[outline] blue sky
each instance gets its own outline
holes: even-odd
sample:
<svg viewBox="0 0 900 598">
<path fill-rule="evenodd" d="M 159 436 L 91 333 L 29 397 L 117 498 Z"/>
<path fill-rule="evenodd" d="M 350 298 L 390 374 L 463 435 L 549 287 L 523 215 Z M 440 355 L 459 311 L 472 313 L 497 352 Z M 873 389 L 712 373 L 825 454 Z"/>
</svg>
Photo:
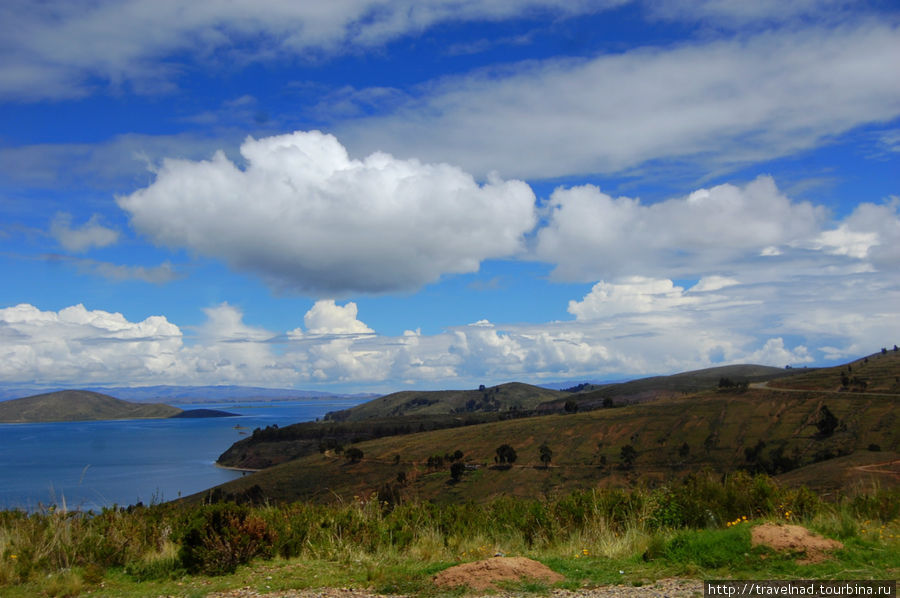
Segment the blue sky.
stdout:
<svg viewBox="0 0 900 598">
<path fill-rule="evenodd" d="M 363 0 L 323 3 L 126 0 L 28 2 L 9 0 L 0 7 L 0 317 L 0 384 L 53 386 L 234 384 L 361 391 L 461 387 L 502 382 L 617 379 L 743 362 L 801 366 L 845 361 L 900 341 L 900 10 L 889 1 L 572 0 Z"/>
</svg>

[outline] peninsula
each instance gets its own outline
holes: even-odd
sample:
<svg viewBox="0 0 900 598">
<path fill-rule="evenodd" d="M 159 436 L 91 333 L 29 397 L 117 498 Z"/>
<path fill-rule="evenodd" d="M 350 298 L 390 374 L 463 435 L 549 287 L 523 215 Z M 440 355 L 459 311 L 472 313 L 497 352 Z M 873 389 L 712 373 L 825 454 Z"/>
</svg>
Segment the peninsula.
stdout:
<svg viewBox="0 0 900 598">
<path fill-rule="evenodd" d="M 178 417 L 198 417 L 192 410 L 186 411 L 175 407 L 159 403 L 150 404 L 125 401 L 105 394 L 82 390 L 64 390 L 0 402 L 0 423 L 26 423 L 142 419 L 154 419 Z M 218 417 L 235 415 L 226 412 L 210 410 L 198 410 L 205 412 L 200 417 Z"/>
</svg>

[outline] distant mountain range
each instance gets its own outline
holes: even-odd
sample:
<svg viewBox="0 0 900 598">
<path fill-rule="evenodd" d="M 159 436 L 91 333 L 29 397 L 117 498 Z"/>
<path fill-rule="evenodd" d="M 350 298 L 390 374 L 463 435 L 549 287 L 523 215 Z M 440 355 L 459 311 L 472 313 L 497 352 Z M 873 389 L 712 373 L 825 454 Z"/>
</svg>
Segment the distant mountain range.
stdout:
<svg viewBox="0 0 900 598">
<path fill-rule="evenodd" d="M 84 390 L 111 395 L 122 399 L 141 402 L 175 402 L 180 401 L 196 403 L 208 403 L 242 401 L 262 401 L 321 398 L 326 399 L 350 398 L 355 399 L 367 399 L 379 396 L 378 394 L 342 394 L 319 391 L 238 386 L 184 386 L 158 385 L 139 387 L 89 387 Z M 61 388 L 53 388 L 20 386 L 22 387 L 0 387 L 0 401 L 20 398 L 37 394 L 65 390 Z"/>
</svg>

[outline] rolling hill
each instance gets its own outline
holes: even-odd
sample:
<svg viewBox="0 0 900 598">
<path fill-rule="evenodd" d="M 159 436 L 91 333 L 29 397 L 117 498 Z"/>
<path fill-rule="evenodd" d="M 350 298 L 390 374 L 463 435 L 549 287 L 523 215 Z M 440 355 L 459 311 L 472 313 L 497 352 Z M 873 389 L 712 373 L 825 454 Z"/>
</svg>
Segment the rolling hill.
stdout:
<svg viewBox="0 0 900 598">
<path fill-rule="evenodd" d="M 556 400 L 543 403 L 537 409 L 547 411 L 561 411 L 566 400 L 575 400 L 580 410 L 587 410 L 599 408 L 610 401 L 614 404 L 630 404 L 675 397 L 688 393 L 694 393 L 718 388 L 720 381 L 726 379 L 736 383 L 750 383 L 767 381 L 796 375 L 811 370 L 792 370 L 752 364 L 741 364 L 702 369 L 665 376 L 656 376 L 624 382 L 601 385 L 587 385 L 585 390 Z"/>
<path fill-rule="evenodd" d="M 81 390 L 66 390 L 0 402 L 0 422 L 12 423 L 132 419 L 167 418 L 182 413 L 181 409 L 162 404 L 141 404 L 124 401 L 105 394 Z"/>
<path fill-rule="evenodd" d="M 331 412 L 324 417 L 328 421 L 360 421 L 368 419 L 415 415 L 457 414 L 477 412 L 529 411 L 541 403 L 566 396 L 567 393 L 521 383 L 514 382 L 496 386 L 471 390 L 425 391 L 402 391 L 386 395 L 346 410 Z"/>
<path fill-rule="evenodd" d="M 738 387 L 689 393 L 613 409 L 520 418 L 463 427 L 384 437 L 355 443 L 341 454 L 331 450 L 298 458 L 228 483 L 200 497 L 248 499 L 333 501 L 374 493 L 436 501 L 483 500 L 499 495 L 536 496 L 579 488 L 638 484 L 657 485 L 704 469 L 722 475 L 739 469 L 785 476 L 786 484 L 812 476 L 825 477 L 842 487 L 845 469 L 882 458 L 865 454 L 884 451 L 885 459 L 900 450 L 900 393 Z M 876 367 L 886 381 L 900 376 L 900 354 L 870 355 L 868 365 Z M 835 373 L 829 368 L 817 371 L 802 371 L 790 380 L 798 385 L 821 381 Z M 509 444 L 519 456 L 510 466 L 495 464 L 496 449 L 502 444 Z M 448 469 L 456 451 L 460 451 L 465 470 L 456 482 Z M 886 485 L 900 482 L 897 475 L 865 470 Z M 553 453 L 548 467 L 541 462 L 539 447 L 546 443 Z M 840 457 L 852 457 L 843 466 Z"/>
</svg>

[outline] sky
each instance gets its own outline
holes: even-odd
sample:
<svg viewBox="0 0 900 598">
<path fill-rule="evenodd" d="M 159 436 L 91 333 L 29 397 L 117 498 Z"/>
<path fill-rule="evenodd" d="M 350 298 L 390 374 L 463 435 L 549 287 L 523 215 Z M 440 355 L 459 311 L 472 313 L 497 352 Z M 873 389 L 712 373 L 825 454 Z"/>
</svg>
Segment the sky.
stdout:
<svg viewBox="0 0 900 598">
<path fill-rule="evenodd" d="M 533 383 L 623 379 L 738 363 L 800 367 L 841 363 L 900 343 L 900 9 L 894 1 L 795 0 L 335 0 L 327 3 L 278 0 L 4 0 L 0 13 L 0 384 L 41 386 L 244 385 L 350 392 L 472 387 L 516 380 Z"/>
</svg>

